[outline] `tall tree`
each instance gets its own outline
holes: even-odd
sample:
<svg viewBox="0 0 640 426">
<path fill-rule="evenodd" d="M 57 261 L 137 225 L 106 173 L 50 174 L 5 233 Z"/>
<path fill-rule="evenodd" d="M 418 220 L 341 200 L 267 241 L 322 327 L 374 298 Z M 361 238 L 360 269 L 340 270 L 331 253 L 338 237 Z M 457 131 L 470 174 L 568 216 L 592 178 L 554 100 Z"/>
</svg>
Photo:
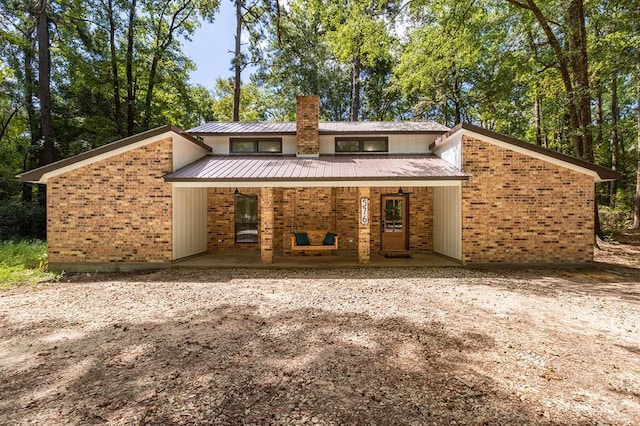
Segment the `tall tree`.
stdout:
<svg viewBox="0 0 640 426">
<path fill-rule="evenodd" d="M 589 161 L 593 161 L 593 155 L 591 123 L 591 109 L 590 102 L 586 36 L 584 6 L 582 0 L 570 0 L 565 10 L 565 20 L 562 33 L 558 36 L 552 27 L 552 23 L 535 0 L 506 0 L 509 4 L 528 11 L 533 14 L 555 54 L 557 67 L 561 75 L 567 98 L 567 107 L 571 128 L 571 135 L 576 155 Z M 564 37 L 566 41 L 564 47 L 561 41 Z"/>
<path fill-rule="evenodd" d="M 55 147 L 53 137 L 53 128 L 51 114 L 51 85 L 50 76 L 51 64 L 49 40 L 49 31 L 48 4 L 48 0 L 39 0 L 36 7 L 37 25 L 38 61 L 40 121 L 41 121 L 41 135 L 43 142 L 43 146 L 40 157 L 40 165 L 46 165 L 55 161 Z"/>
<path fill-rule="evenodd" d="M 152 44 L 151 53 L 151 63 L 148 75 L 145 99 L 143 110 L 144 121 L 142 125 L 143 129 L 149 129 L 152 117 L 152 107 L 153 93 L 156 86 L 159 65 L 170 48 L 174 47 L 176 36 L 181 35 L 190 36 L 198 24 L 198 3 L 194 0 L 152 0 L 144 6 L 148 9 L 148 18 L 152 29 L 151 40 Z"/>
<path fill-rule="evenodd" d="M 120 84 L 117 45 L 116 43 L 117 29 L 120 23 L 116 21 L 118 14 L 114 4 L 115 0 L 101 0 L 106 12 L 106 16 L 108 25 L 109 48 L 113 93 L 114 117 L 116 133 L 121 136 L 124 136 L 124 131 L 121 105 Z"/>
<path fill-rule="evenodd" d="M 258 84 L 270 86 L 283 110 L 278 119 L 285 120 L 293 120 L 295 116 L 295 96 L 301 94 L 318 94 L 320 98 L 320 116 L 326 120 L 344 120 L 348 118 L 350 102 L 350 71 L 336 59 L 326 41 L 323 21 L 318 9 L 314 7 L 315 0 L 293 0 L 288 8 L 283 9 L 280 14 L 270 14 L 272 21 L 267 37 L 266 47 L 258 64 L 258 72 L 255 80 Z"/>
<path fill-rule="evenodd" d="M 127 137 L 133 134 L 135 130 L 135 114 L 136 94 L 133 70 L 134 65 L 133 62 L 135 31 L 137 4 L 136 0 L 130 0 L 128 14 L 127 40 L 126 57 L 126 71 L 127 93 L 126 101 L 127 107 Z"/>
<path fill-rule="evenodd" d="M 363 73 L 365 66 L 374 71 L 378 63 L 389 59 L 393 40 L 388 27 L 389 22 L 397 12 L 397 2 L 390 0 L 348 0 L 342 3 L 330 3 L 316 2 L 315 6 L 323 18 L 323 22 L 327 29 L 324 35 L 329 47 L 337 59 L 351 68 L 351 91 L 349 121 L 358 121 L 361 116 Z"/>
</svg>

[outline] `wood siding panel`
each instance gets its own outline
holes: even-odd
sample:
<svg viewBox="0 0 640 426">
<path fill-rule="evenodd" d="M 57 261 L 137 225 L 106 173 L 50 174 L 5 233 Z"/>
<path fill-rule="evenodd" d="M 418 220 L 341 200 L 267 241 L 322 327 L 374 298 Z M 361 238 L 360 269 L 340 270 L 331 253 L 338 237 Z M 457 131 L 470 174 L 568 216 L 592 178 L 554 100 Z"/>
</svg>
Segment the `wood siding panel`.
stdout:
<svg viewBox="0 0 640 426">
<path fill-rule="evenodd" d="M 461 260 L 462 251 L 461 244 L 461 187 L 434 187 L 433 203 L 434 251 L 457 260 Z"/>
<path fill-rule="evenodd" d="M 173 136 L 173 172 L 205 156 L 209 152 L 197 145 L 183 137 L 179 136 Z"/>
<path fill-rule="evenodd" d="M 207 188 L 173 188 L 173 260 L 178 259 L 207 251 Z"/>
</svg>

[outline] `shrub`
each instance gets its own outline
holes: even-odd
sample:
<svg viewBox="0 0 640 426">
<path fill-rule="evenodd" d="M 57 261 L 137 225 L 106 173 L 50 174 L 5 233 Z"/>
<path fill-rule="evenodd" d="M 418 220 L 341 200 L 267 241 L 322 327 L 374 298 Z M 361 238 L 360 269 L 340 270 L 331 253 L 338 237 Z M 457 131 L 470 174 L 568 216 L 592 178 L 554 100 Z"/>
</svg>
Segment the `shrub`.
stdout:
<svg viewBox="0 0 640 426">
<path fill-rule="evenodd" d="M 605 234 L 610 234 L 620 232 L 625 230 L 631 227 L 631 217 L 628 212 L 620 210 L 613 210 L 605 206 L 600 206 L 598 207 L 601 228 Z"/>
<path fill-rule="evenodd" d="M 37 202 L 23 203 L 17 198 L 11 198 L 0 202 L 0 241 L 5 240 L 34 239 L 46 239 L 46 209 L 38 204 Z"/>
<path fill-rule="evenodd" d="M 37 282 L 44 279 L 53 279 L 57 276 L 46 271 L 47 263 L 46 244 L 44 241 L 8 241 L 0 242 L 0 289 L 8 288 L 13 286 Z"/>
</svg>

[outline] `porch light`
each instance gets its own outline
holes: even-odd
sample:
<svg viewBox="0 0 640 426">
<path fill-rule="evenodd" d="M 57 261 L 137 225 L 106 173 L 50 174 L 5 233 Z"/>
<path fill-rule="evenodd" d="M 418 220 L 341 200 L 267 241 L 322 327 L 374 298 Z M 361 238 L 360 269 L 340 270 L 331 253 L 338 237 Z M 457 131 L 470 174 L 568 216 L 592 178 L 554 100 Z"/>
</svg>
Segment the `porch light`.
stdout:
<svg viewBox="0 0 640 426">
<path fill-rule="evenodd" d="M 404 193 L 401 187 L 399 187 L 397 194 L 399 195 L 403 195 Z"/>
<path fill-rule="evenodd" d="M 234 196 L 240 196 L 242 195 L 238 189 L 237 187 L 234 192 Z"/>
</svg>

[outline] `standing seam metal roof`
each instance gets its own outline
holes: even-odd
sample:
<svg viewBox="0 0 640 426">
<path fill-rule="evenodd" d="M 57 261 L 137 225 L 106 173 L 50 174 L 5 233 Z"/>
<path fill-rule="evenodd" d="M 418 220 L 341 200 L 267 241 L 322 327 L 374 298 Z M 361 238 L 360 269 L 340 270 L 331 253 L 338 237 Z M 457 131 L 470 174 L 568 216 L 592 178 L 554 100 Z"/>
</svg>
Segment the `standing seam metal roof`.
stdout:
<svg viewBox="0 0 640 426">
<path fill-rule="evenodd" d="M 433 121 L 408 121 L 386 122 L 363 122 L 319 122 L 319 134 L 366 133 L 445 133 L 449 128 Z M 196 135 L 217 134 L 231 135 L 260 134 L 296 134 L 296 122 L 210 122 L 188 130 L 188 132 Z"/>
<path fill-rule="evenodd" d="M 390 179 L 445 179 L 465 180 L 470 176 L 435 155 L 348 155 L 322 156 L 318 158 L 304 158 L 289 156 L 225 156 L 209 155 L 181 169 L 165 176 L 165 180 L 170 182 L 191 181 L 235 180 L 276 181 L 301 180 L 348 180 L 369 179 L 373 180 Z"/>
</svg>

